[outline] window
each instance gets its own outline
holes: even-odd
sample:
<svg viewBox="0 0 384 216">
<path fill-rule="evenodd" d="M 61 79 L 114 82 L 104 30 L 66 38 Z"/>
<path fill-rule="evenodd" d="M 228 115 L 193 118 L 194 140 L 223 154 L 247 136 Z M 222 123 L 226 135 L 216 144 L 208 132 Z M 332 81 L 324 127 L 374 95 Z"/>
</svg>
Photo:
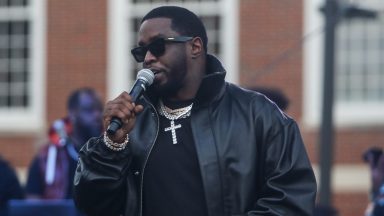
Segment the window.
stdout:
<svg viewBox="0 0 384 216">
<path fill-rule="evenodd" d="M 30 95 L 27 89 L 29 80 L 28 77 L 29 72 L 28 69 L 28 55 L 29 51 L 27 46 L 28 32 L 29 26 L 27 21 L 4 21 L 0 23 L 0 67 L 1 65 L 0 74 L 0 108 L 14 108 L 21 107 L 23 108 L 28 107 Z"/>
<path fill-rule="evenodd" d="M 344 19 L 337 25 L 335 40 L 335 100 L 334 115 L 336 125 L 343 126 L 380 125 L 384 125 L 384 115 L 381 113 L 384 108 L 384 13 L 379 13 L 377 19 L 364 19 L 360 18 Z M 313 40 L 308 41 L 305 47 L 304 74 L 305 97 L 304 118 L 307 123 L 318 125 L 320 122 L 320 118 L 322 97 L 323 51 L 324 42 L 322 37 L 318 37 Z M 306 28 L 305 32 L 311 32 L 314 26 L 319 26 L 324 25 L 324 16 L 319 12 L 319 8 L 323 5 L 325 1 L 314 0 L 306 1 Z M 362 1 L 355 1 L 360 7 L 375 10 L 379 12 L 384 10 L 384 1 L 380 0 L 366 0 Z"/>
<path fill-rule="evenodd" d="M 338 45 L 336 48 L 336 86 L 337 100 L 341 102 L 350 102 L 365 103 L 380 102 L 384 103 L 384 17 L 380 16 L 375 19 L 356 19 L 345 20 L 339 24 L 337 34 Z M 378 8 L 381 6 L 384 10 L 384 2 L 375 2 L 371 0 L 370 8 Z"/>
<path fill-rule="evenodd" d="M 238 19 L 237 12 L 238 14 L 237 0 L 209 0 L 205 1 L 199 0 L 168 1 L 154 0 L 109 0 L 109 15 L 110 19 L 109 26 L 109 70 L 108 81 L 109 97 L 114 98 L 123 90 L 129 91 L 129 87 L 135 79 L 136 73 L 141 67 L 141 64 L 137 64 L 131 56 L 130 49 L 136 45 L 138 28 L 142 17 L 153 8 L 162 5 L 176 5 L 186 7 L 201 17 L 206 27 L 209 40 L 208 45 L 208 53 L 215 54 L 222 62 L 228 71 L 226 80 L 237 83 L 237 48 L 238 40 L 237 35 Z"/>
<path fill-rule="evenodd" d="M 24 0 L 0 0 L 0 131 L 4 131 L 8 130 L 13 131 L 38 130 L 42 125 L 43 120 L 42 111 L 43 106 L 42 101 L 42 77 L 43 65 L 41 61 L 43 49 L 42 44 L 42 21 L 43 14 L 41 13 L 42 1 Z"/>
</svg>

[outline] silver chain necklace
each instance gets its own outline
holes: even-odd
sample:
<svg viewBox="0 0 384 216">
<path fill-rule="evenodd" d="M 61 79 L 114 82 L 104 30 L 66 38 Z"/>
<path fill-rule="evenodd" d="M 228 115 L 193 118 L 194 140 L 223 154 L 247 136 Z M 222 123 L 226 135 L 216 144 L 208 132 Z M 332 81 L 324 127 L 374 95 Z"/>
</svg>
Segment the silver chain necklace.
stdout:
<svg viewBox="0 0 384 216">
<path fill-rule="evenodd" d="M 163 104 L 162 100 L 160 100 L 159 103 L 160 107 L 159 111 L 160 115 L 164 116 L 165 117 L 172 122 L 169 123 L 171 123 L 170 127 L 164 128 L 164 132 L 171 131 L 173 144 L 177 144 L 177 142 L 176 129 L 177 129 L 181 128 L 181 124 L 175 125 L 175 123 L 174 121 L 181 118 L 185 118 L 190 116 L 193 104 L 193 103 L 186 107 L 181 108 L 177 109 L 171 109 L 167 107 Z"/>
</svg>

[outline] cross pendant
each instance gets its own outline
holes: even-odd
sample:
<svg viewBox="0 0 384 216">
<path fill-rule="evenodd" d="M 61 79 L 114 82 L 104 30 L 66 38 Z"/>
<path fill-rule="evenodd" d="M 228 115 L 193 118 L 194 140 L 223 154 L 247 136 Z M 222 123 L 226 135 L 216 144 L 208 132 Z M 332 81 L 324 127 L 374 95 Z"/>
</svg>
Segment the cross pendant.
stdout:
<svg viewBox="0 0 384 216">
<path fill-rule="evenodd" d="M 171 131 L 172 136 L 173 144 L 177 144 L 176 129 L 181 128 L 181 124 L 175 125 L 174 120 L 171 120 L 171 126 L 164 129 L 165 132 L 170 131 Z"/>
</svg>

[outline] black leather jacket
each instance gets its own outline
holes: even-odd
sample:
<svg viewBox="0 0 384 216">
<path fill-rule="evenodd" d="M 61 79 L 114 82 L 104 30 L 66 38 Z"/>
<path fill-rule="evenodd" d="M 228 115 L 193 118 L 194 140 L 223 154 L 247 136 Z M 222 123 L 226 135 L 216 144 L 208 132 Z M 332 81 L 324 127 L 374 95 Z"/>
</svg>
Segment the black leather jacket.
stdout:
<svg viewBox="0 0 384 216">
<path fill-rule="evenodd" d="M 270 215 L 312 215 L 316 193 L 316 181 L 296 123 L 278 109 L 276 105 L 260 94 L 242 89 L 224 81 L 225 73 L 223 68 L 218 60 L 212 56 L 208 56 L 207 69 L 208 73 L 204 79 L 195 100 L 191 116 L 191 126 L 199 162 L 209 216 Z M 120 215 L 133 216 L 140 215 L 142 207 L 141 199 L 143 178 L 147 161 L 159 130 L 159 119 L 158 114 L 153 104 L 157 103 L 155 97 L 151 99 L 147 97 L 140 102 L 145 106 L 143 112 L 137 116 L 135 128 L 130 134 L 129 147 L 121 152 L 113 152 L 104 145 L 101 137 L 92 139 L 82 148 L 75 177 L 75 204 L 90 215 Z"/>
</svg>

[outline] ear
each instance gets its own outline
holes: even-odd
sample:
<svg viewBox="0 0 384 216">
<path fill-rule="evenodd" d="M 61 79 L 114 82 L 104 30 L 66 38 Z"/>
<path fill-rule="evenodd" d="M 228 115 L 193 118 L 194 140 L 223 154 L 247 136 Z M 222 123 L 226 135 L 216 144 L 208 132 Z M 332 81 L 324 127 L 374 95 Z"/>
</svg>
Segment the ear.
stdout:
<svg viewBox="0 0 384 216">
<path fill-rule="evenodd" d="M 191 42 L 192 46 L 191 53 L 191 57 L 194 59 L 198 57 L 204 53 L 203 43 L 201 38 L 200 37 L 197 37 L 193 38 Z"/>
</svg>

